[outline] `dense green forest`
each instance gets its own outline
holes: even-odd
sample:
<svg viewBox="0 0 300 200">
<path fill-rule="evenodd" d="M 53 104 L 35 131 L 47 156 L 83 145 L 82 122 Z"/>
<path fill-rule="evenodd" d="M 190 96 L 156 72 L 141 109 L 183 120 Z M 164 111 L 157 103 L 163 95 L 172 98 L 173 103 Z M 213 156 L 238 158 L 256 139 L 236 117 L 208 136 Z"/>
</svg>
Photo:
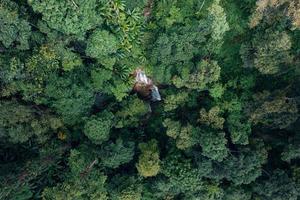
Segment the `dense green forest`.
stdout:
<svg viewBox="0 0 300 200">
<path fill-rule="evenodd" d="M 300 0 L 0 0 L 0 200 L 27 200 L 31 199 L 54 200 L 300 200 Z M 158 88 L 162 100 L 156 101 L 149 98 L 153 91 L 134 90 L 136 69 L 141 69 Z"/>
</svg>

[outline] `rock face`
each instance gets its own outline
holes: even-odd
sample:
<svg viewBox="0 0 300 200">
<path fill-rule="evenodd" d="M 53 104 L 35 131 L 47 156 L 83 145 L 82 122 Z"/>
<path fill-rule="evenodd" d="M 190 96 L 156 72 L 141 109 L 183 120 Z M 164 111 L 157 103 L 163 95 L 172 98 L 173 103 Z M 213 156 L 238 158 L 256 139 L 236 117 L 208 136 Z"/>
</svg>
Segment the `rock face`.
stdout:
<svg viewBox="0 0 300 200">
<path fill-rule="evenodd" d="M 136 69 L 133 75 L 134 75 L 135 79 L 135 84 L 133 88 L 133 91 L 136 92 L 141 99 L 155 101 L 160 101 L 161 99 L 157 86 L 154 85 L 152 80 L 146 76 L 145 72 L 141 69 L 139 68 L 137 69 Z"/>
</svg>

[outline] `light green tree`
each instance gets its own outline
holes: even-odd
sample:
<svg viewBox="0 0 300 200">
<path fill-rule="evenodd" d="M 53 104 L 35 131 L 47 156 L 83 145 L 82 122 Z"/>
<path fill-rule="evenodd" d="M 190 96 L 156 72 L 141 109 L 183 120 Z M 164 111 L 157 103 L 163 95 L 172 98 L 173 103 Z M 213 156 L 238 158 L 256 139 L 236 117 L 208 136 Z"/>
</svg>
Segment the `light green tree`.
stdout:
<svg viewBox="0 0 300 200">
<path fill-rule="evenodd" d="M 97 58 L 101 60 L 102 59 L 106 58 L 106 56 L 110 56 L 116 52 L 118 48 L 118 42 L 115 36 L 107 31 L 103 30 L 96 29 L 90 36 L 87 41 L 87 45 L 86 52 L 87 55 L 93 58 Z"/>
<path fill-rule="evenodd" d="M 223 125 L 225 121 L 225 119 L 224 118 L 220 116 L 221 112 L 221 109 L 217 106 L 213 107 L 207 112 L 203 107 L 200 111 L 200 116 L 199 121 L 200 123 L 205 125 L 210 126 L 213 128 L 219 129 L 223 129 Z"/>
<path fill-rule="evenodd" d="M 186 87 L 191 89 L 204 90 L 208 88 L 208 85 L 218 80 L 220 76 L 220 70 L 221 70 L 217 62 L 215 61 L 202 60 L 202 61 L 197 64 L 197 68 L 194 72 L 189 70 L 189 68 L 182 68 L 181 72 L 179 76 L 175 76 L 173 77 L 173 81 L 174 85 L 178 88 Z"/>
<path fill-rule="evenodd" d="M 157 141 L 153 139 L 147 143 L 141 143 L 139 144 L 139 148 L 141 151 L 141 153 L 139 157 L 138 162 L 136 165 L 136 167 L 140 175 L 144 177 L 150 177 L 155 176 L 159 173 L 160 169 L 160 165 L 159 152 L 158 145 Z"/>
<path fill-rule="evenodd" d="M 187 93 L 189 92 L 180 92 L 177 94 L 172 94 L 165 97 L 164 102 L 164 109 L 166 112 L 174 110 L 180 106 L 182 106 L 188 99 L 189 94 Z"/>
<path fill-rule="evenodd" d="M 177 148 L 182 150 L 187 149 L 191 147 L 196 144 L 196 140 L 195 137 L 197 130 L 197 129 L 192 126 L 193 125 L 188 124 L 184 126 L 178 121 L 174 121 L 168 118 L 164 120 L 163 124 L 167 129 L 166 133 L 167 135 L 175 140 L 176 146 Z"/>
</svg>

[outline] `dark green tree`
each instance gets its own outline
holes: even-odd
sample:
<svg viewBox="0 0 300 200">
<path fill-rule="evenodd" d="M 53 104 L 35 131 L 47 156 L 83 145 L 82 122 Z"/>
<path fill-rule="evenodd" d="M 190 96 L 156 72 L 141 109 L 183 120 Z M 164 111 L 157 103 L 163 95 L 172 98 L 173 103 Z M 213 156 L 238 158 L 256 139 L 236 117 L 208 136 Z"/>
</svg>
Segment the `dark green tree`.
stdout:
<svg viewBox="0 0 300 200">
<path fill-rule="evenodd" d="M 29 40 L 31 36 L 31 27 L 28 21 L 21 16 L 20 17 L 19 10 L 20 10 L 19 6 L 15 2 L 8 0 L 2 0 L 0 3 L 0 24 L 1 28 L 0 33 L 0 44 L 1 44 L 6 48 L 16 48 L 21 50 L 25 50 L 29 49 Z"/>
</svg>

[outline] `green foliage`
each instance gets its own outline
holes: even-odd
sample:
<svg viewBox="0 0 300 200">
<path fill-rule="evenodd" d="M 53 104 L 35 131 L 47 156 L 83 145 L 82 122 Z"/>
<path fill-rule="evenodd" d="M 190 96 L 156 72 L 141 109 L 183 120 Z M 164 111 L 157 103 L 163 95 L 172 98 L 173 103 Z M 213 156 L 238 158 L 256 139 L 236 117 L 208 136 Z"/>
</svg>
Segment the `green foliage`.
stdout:
<svg viewBox="0 0 300 200">
<path fill-rule="evenodd" d="M 178 65 L 182 67 L 188 68 L 190 60 L 197 54 L 201 52 L 198 47 L 201 47 L 205 41 L 205 37 L 209 34 L 207 26 L 204 22 L 200 21 L 201 22 L 194 22 L 193 25 L 188 25 L 180 27 L 180 29 L 174 28 L 170 29 L 169 34 L 165 33 L 159 35 L 159 36 L 153 45 L 154 46 L 150 54 L 151 62 L 156 65 L 162 65 L 166 66 L 173 65 Z"/>
<path fill-rule="evenodd" d="M 134 98 L 129 98 L 123 101 L 122 104 L 123 109 L 119 110 L 116 114 L 116 119 L 117 117 L 118 121 L 116 125 L 117 128 L 128 127 L 137 127 L 142 118 L 147 114 L 150 108 L 149 107 L 146 103 L 134 96 L 132 97 Z"/>
<path fill-rule="evenodd" d="M 251 134 L 251 123 L 248 122 L 243 120 L 242 114 L 239 112 L 232 112 L 234 113 L 230 113 L 227 120 L 228 126 L 228 131 L 229 129 L 231 139 L 234 144 L 238 144 L 245 145 L 249 143 L 248 139 L 250 134 Z"/>
<path fill-rule="evenodd" d="M 255 66 L 261 73 L 266 74 L 273 74 L 279 72 L 281 65 L 289 64 L 290 60 L 292 60 L 292 58 L 289 52 L 289 51 L 291 47 L 291 43 L 290 38 L 288 34 L 283 32 L 283 33 L 276 32 L 274 33 L 268 34 L 266 38 L 262 38 L 264 42 L 259 41 L 256 46 L 257 52 L 255 56 L 254 63 Z"/>
<path fill-rule="evenodd" d="M 111 194 L 111 199 L 116 200 L 138 200 L 142 199 L 142 186 L 136 177 L 132 176 L 115 176 L 117 177 L 113 177 L 110 187 L 112 191 L 110 194 Z"/>
<path fill-rule="evenodd" d="M 265 91 L 254 96 L 254 101 L 256 105 L 253 110 L 250 117 L 251 121 L 256 124 L 259 123 L 271 128 L 277 128 L 282 129 L 286 128 L 296 121 L 298 117 L 298 112 L 296 100 L 291 98 L 291 99 L 284 96 L 274 96 L 269 92 Z"/>
<path fill-rule="evenodd" d="M 212 86 L 209 90 L 210 94 L 212 97 L 217 99 L 222 97 L 224 93 L 225 88 L 220 84 L 216 84 Z"/>
<path fill-rule="evenodd" d="M 211 175 L 215 176 L 217 175 L 227 179 L 227 180 L 232 181 L 235 185 L 248 184 L 256 180 L 260 176 L 262 175 L 262 166 L 267 160 L 267 151 L 264 145 L 261 141 L 254 141 L 252 145 L 254 146 L 250 149 L 249 147 L 242 149 L 241 147 L 238 156 L 232 155 L 228 156 L 223 162 L 219 164 L 214 166 L 214 171 Z"/>
<path fill-rule="evenodd" d="M 52 188 L 46 188 L 43 193 L 43 199 L 47 200 L 54 199 L 60 200 L 64 199 L 69 200 L 75 199 L 82 200 L 86 199 L 103 200 L 107 200 L 108 198 L 106 189 L 105 184 L 107 177 L 101 173 L 99 169 L 95 168 L 88 168 L 91 161 L 88 155 L 77 150 L 72 150 L 69 159 L 69 163 L 71 170 L 68 179 L 64 182 Z M 89 169 L 89 171 L 86 170 Z"/>
<path fill-rule="evenodd" d="M 39 147 L 39 151 L 32 157 L 28 160 L 24 160 L 24 162 L 14 161 L 12 158 L 18 156 L 25 158 L 33 152 L 28 151 L 23 148 L 20 152 L 20 146 L 14 145 L 18 155 L 11 154 L 14 150 L 6 147 L 6 153 L 3 152 L 3 151 L 7 145 L 1 145 L 1 155 L 6 155 L 4 154 L 14 156 L 8 159 L 11 159 L 5 164 L 0 166 L 1 170 L 0 185 L 0 195 L 1 199 L 32 199 L 36 194 L 41 192 L 45 186 L 53 184 L 57 181 L 61 181 L 63 176 L 59 173 L 65 172 L 65 170 L 61 164 L 64 157 L 63 155 L 68 147 L 60 145 L 62 144 L 54 140 L 55 141 L 48 141 Z M 10 169 L 14 168 L 13 171 Z"/>
<path fill-rule="evenodd" d="M 200 194 L 195 195 L 197 200 L 197 198 L 201 198 L 209 200 L 219 200 L 223 199 L 224 193 L 223 189 L 221 188 L 217 185 L 213 183 L 214 184 L 208 184 L 204 185 L 204 187 Z"/>
<path fill-rule="evenodd" d="M 127 10 L 125 6 L 126 1 L 116 0 L 118 1 L 110 0 L 104 2 L 103 8 L 101 8 L 103 18 L 105 19 L 105 23 L 110 26 L 113 32 L 117 35 L 120 42 L 121 48 L 123 51 L 130 52 L 134 52 L 136 46 L 139 46 L 142 41 L 143 35 L 142 29 L 143 27 L 143 21 L 140 9 Z M 136 3 L 140 3 L 137 0 Z"/>
<path fill-rule="evenodd" d="M 106 167 L 112 168 L 116 168 L 123 164 L 125 164 L 129 162 L 133 159 L 134 153 L 134 146 L 135 146 L 133 142 L 125 142 L 120 138 L 118 138 L 115 143 L 111 142 L 110 141 L 107 145 L 106 143 L 99 152 L 99 159 L 101 159 L 101 163 Z"/>
<path fill-rule="evenodd" d="M 147 0 L 136 0 L 138 1 L 134 0 L 127 0 L 125 3 L 129 10 L 141 8 L 144 8 L 146 6 Z"/>
<path fill-rule="evenodd" d="M 136 165 L 136 167 L 140 175 L 144 177 L 150 177 L 155 176 L 159 173 L 160 169 L 160 163 L 158 146 L 157 141 L 153 139 L 147 143 L 141 143 L 139 144 L 139 148 L 141 151 L 138 162 Z"/>
<path fill-rule="evenodd" d="M 6 198 L 7 199 L 26 200 L 28 200 L 32 198 L 33 196 L 33 194 L 30 189 L 29 185 L 25 184 L 24 185 L 20 185 L 14 187 L 16 188 L 10 187 L 1 187 L 0 190 L 0 197 L 4 199 Z"/>
<path fill-rule="evenodd" d="M 78 84 L 72 84 L 72 79 L 68 77 L 61 77 L 51 76 L 49 83 L 46 87 L 45 92 L 46 97 L 52 101 L 48 102 L 52 108 L 59 114 L 62 116 L 64 122 L 71 125 L 82 121 L 83 117 L 86 117 L 94 101 L 94 96 L 93 92 L 89 86 L 82 85 Z"/>
<path fill-rule="evenodd" d="M 196 144 L 195 136 L 197 130 L 189 124 L 185 126 L 183 126 L 179 123 L 181 122 L 171 120 L 171 119 L 168 118 L 164 120 L 163 124 L 167 129 L 166 134 L 170 137 L 174 139 L 175 139 L 177 148 L 183 150 L 191 147 L 195 144 Z"/>
<path fill-rule="evenodd" d="M 8 0 L 2 0 L 0 3 L 0 24 L 1 28 L 0 33 L 0 44 L 3 44 L 5 48 L 16 48 L 21 50 L 25 50 L 29 49 L 29 41 L 31 34 L 31 27 L 28 21 L 19 16 L 18 12 L 18 5 L 12 1 Z"/>
<path fill-rule="evenodd" d="M 173 82 L 175 86 L 179 88 L 186 87 L 191 89 L 195 89 L 202 90 L 207 89 L 208 85 L 218 80 L 220 75 L 220 68 L 216 61 L 210 61 L 202 60 L 197 66 L 197 68 L 195 72 L 191 72 L 188 68 L 183 68 L 180 74 L 180 76 L 176 76 L 173 78 Z"/>
<path fill-rule="evenodd" d="M 182 92 L 177 95 L 170 95 L 165 98 L 165 102 L 164 109 L 166 112 L 174 110 L 180 106 L 181 106 L 185 103 L 188 98 L 188 93 L 186 92 Z"/>
<path fill-rule="evenodd" d="M 42 14 L 42 19 L 48 24 L 50 28 L 54 29 L 68 35 L 72 34 L 80 36 L 84 36 L 85 32 L 98 26 L 101 25 L 102 21 L 103 21 L 98 12 L 96 8 L 99 4 L 97 0 L 91 0 L 87 1 L 83 0 L 58 1 L 54 0 L 47 1 L 35 0 L 29 0 L 28 2 L 35 12 L 38 12 Z"/>
<path fill-rule="evenodd" d="M 4 96 L 13 94 L 19 91 L 22 95 L 22 98 L 27 101 L 33 101 L 38 104 L 40 104 L 41 100 L 40 98 L 43 93 L 45 89 L 45 84 L 49 78 L 50 75 L 57 72 L 60 67 L 59 58 L 58 54 L 54 50 L 50 44 L 45 44 L 38 49 L 33 51 L 33 54 L 24 61 L 23 59 L 15 57 L 10 58 L 8 66 L 4 65 L 6 70 L 4 78 L 8 78 L 15 81 L 8 81 L 6 87 L 9 89 L 13 88 L 12 91 L 7 90 Z"/>
<path fill-rule="evenodd" d="M 51 133 L 55 132 L 63 125 L 60 119 L 46 111 L 41 111 L 35 108 L 30 106 L 26 106 L 21 104 L 16 101 L 0 101 L 0 111 L 1 115 L 0 120 L 1 133 L 0 136 L 3 140 L 14 143 L 23 143 L 35 136 L 37 140 L 41 143 L 45 142 L 51 135 Z"/>
<path fill-rule="evenodd" d="M 281 158 L 282 160 L 287 162 L 291 162 L 291 160 L 296 159 L 298 159 L 300 156 L 300 154 L 299 145 L 295 144 L 289 144 L 289 145 L 285 147 L 283 153 L 282 151 Z"/>
<path fill-rule="evenodd" d="M 186 191 L 195 192 L 201 189 L 202 189 L 202 183 L 196 169 L 192 168 L 190 163 L 187 161 L 180 163 L 177 162 L 172 160 L 166 160 L 163 164 L 163 168 L 162 173 L 169 178 L 168 184 L 169 183 L 172 189 L 170 190 L 178 190 L 178 192 L 184 192 Z M 177 159 L 176 157 L 173 159 Z"/>
<path fill-rule="evenodd" d="M 199 122 L 208 126 L 210 125 L 213 128 L 219 129 L 223 129 L 223 125 L 225 121 L 225 119 L 219 116 L 220 112 L 221 112 L 220 108 L 216 106 L 216 107 L 211 108 L 208 112 L 204 109 L 201 109 L 200 111 L 200 115 Z"/>
<path fill-rule="evenodd" d="M 279 22 L 284 23 L 284 21 L 289 21 L 288 25 L 291 30 L 296 30 L 294 29 L 299 28 L 299 16 L 295 13 L 299 12 L 300 7 L 297 1 L 298 0 L 290 0 L 292 1 L 284 0 L 278 0 L 272 1 L 260 0 L 262 1 L 257 1 L 256 5 L 256 9 L 252 14 L 250 20 L 249 25 L 252 29 L 256 27 L 262 23 L 266 22 L 268 23 L 273 22 Z M 270 16 L 269 13 L 273 13 Z M 287 24 L 284 25 L 287 26 Z"/>
<path fill-rule="evenodd" d="M 296 200 L 299 194 L 296 187 L 295 183 L 291 180 L 285 172 L 281 170 L 275 170 L 269 180 L 264 180 L 257 183 L 254 187 L 254 192 L 257 194 L 258 198 L 262 198 L 268 200 L 278 200 L 285 199 Z"/>
<path fill-rule="evenodd" d="M 101 59 L 107 57 L 105 56 L 110 56 L 117 51 L 118 47 L 118 42 L 114 35 L 111 34 L 107 31 L 99 30 L 95 30 L 89 38 L 88 37 L 87 43 L 86 54 L 91 57 L 94 58 Z"/>
<path fill-rule="evenodd" d="M 226 13 L 225 15 L 224 10 L 220 5 L 220 0 L 215 0 L 208 10 L 213 22 L 212 27 L 213 31 L 212 32 L 212 39 L 215 40 L 220 40 L 222 39 L 225 32 L 229 30 L 229 27 L 226 20 Z"/>
<path fill-rule="evenodd" d="M 226 19 L 226 14 L 222 6 L 220 6 L 220 0 L 214 0 L 214 1 L 210 7 L 209 6 L 208 11 L 209 13 L 208 18 L 211 24 L 211 41 L 208 42 L 208 47 L 209 51 L 215 52 L 214 51 L 218 52 L 222 44 L 222 40 L 225 34 L 229 29 L 229 26 Z"/>
<path fill-rule="evenodd" d="M 105 90 L 105 87 L 104 87 L 107 83 L 107 81 L 111 79 L 112 75 L 112 72 L 108 70 L 100 68 L 98 68 L 91 71 L 91 76 L 93 87 L 97 90 Z"/>
<path fill-rule="evenodd" d="M 64 71 L 70 71 L 74 69 L 74 68 L 82 65 L 82 61 L 79 56 L 68 49 L 65 49 L 62 53 L 62 67 Z"/>
<path fill-rule="evenodd" d="M 113 125 L 113 120 L 114 116 L 112 113 L 108 112 L 105 111 L 97 116 L 93 116 L 87 120 L 87 121 L 84 126 L 84 133 L 92 142 L 96 144 L 100 144 L 108 140 L 109 139 L 110 131 Z"/>
<path fill-rule="evenodd" d="M 225 196 L 224 194 L 224 200 L 250 200 L 251 198 L 251 194 L 250 192 L 246 190 L 241 187 L 238 187 L 232 186 L 228 188 L 224 191 Z"/>
<path fill-rule="evenodd" d="M 211 0 L 46 0 L 0 0 L 0 199 L 86 200 L 90 199 L 113 200 L 259 200 L 300 199 L 299 138 L 299 75 L 300 53 L 299 32 L 300 22 L 299 17 L 300 3 L 296 0 Z M 154 102 L 141 97 L 134 89 L 136 68 L 144 70 L 147 76 L 159 90 L 161 101 Z"/>
<path fill-rule="evenodd" d="M 202 148 L 202 155 L 206 156 L 212 159 L 220 162 L 221 161 L 228 156 L 228 148 L 226 147 L 227 141 L 225 137 L 225 133 L 221 132 L 205 130 L 201 130 L 199 133 L 199 143 Z"/>
<path fill-rule="evenodd" d="M 129 92 L 132 88 L 132 85 L 130 83 L 126 83 L 119 79 L 116 79 L 112 85 L 110 85 L 108 89 L 109 89 L 110 93 L 111 93 L 115 96 L 116 100 L 120 102 L 121 101 L 126 97 L 127 97 Z"/>
<path fill-rule="evenodd" d="M 272 75 L 278 73 L 288 67 L 290 67 L 291 61 L 293 57 L 290 52 L 291 46 L 291 41 L 290 37 L 287 32 L 283 32 L 275 31 L 268 29 L 264 35 L 260 35 L 258 34 L 255 36 L 251 46 L 244 46 L 241 52 L 242 57 L 245 66 L 253 67 L 250 65 L 253 65 L 260 73 L 265 74 Z M 253 51 L 255 51 L 255 54 L 252 54 Z"/>
</svg>

